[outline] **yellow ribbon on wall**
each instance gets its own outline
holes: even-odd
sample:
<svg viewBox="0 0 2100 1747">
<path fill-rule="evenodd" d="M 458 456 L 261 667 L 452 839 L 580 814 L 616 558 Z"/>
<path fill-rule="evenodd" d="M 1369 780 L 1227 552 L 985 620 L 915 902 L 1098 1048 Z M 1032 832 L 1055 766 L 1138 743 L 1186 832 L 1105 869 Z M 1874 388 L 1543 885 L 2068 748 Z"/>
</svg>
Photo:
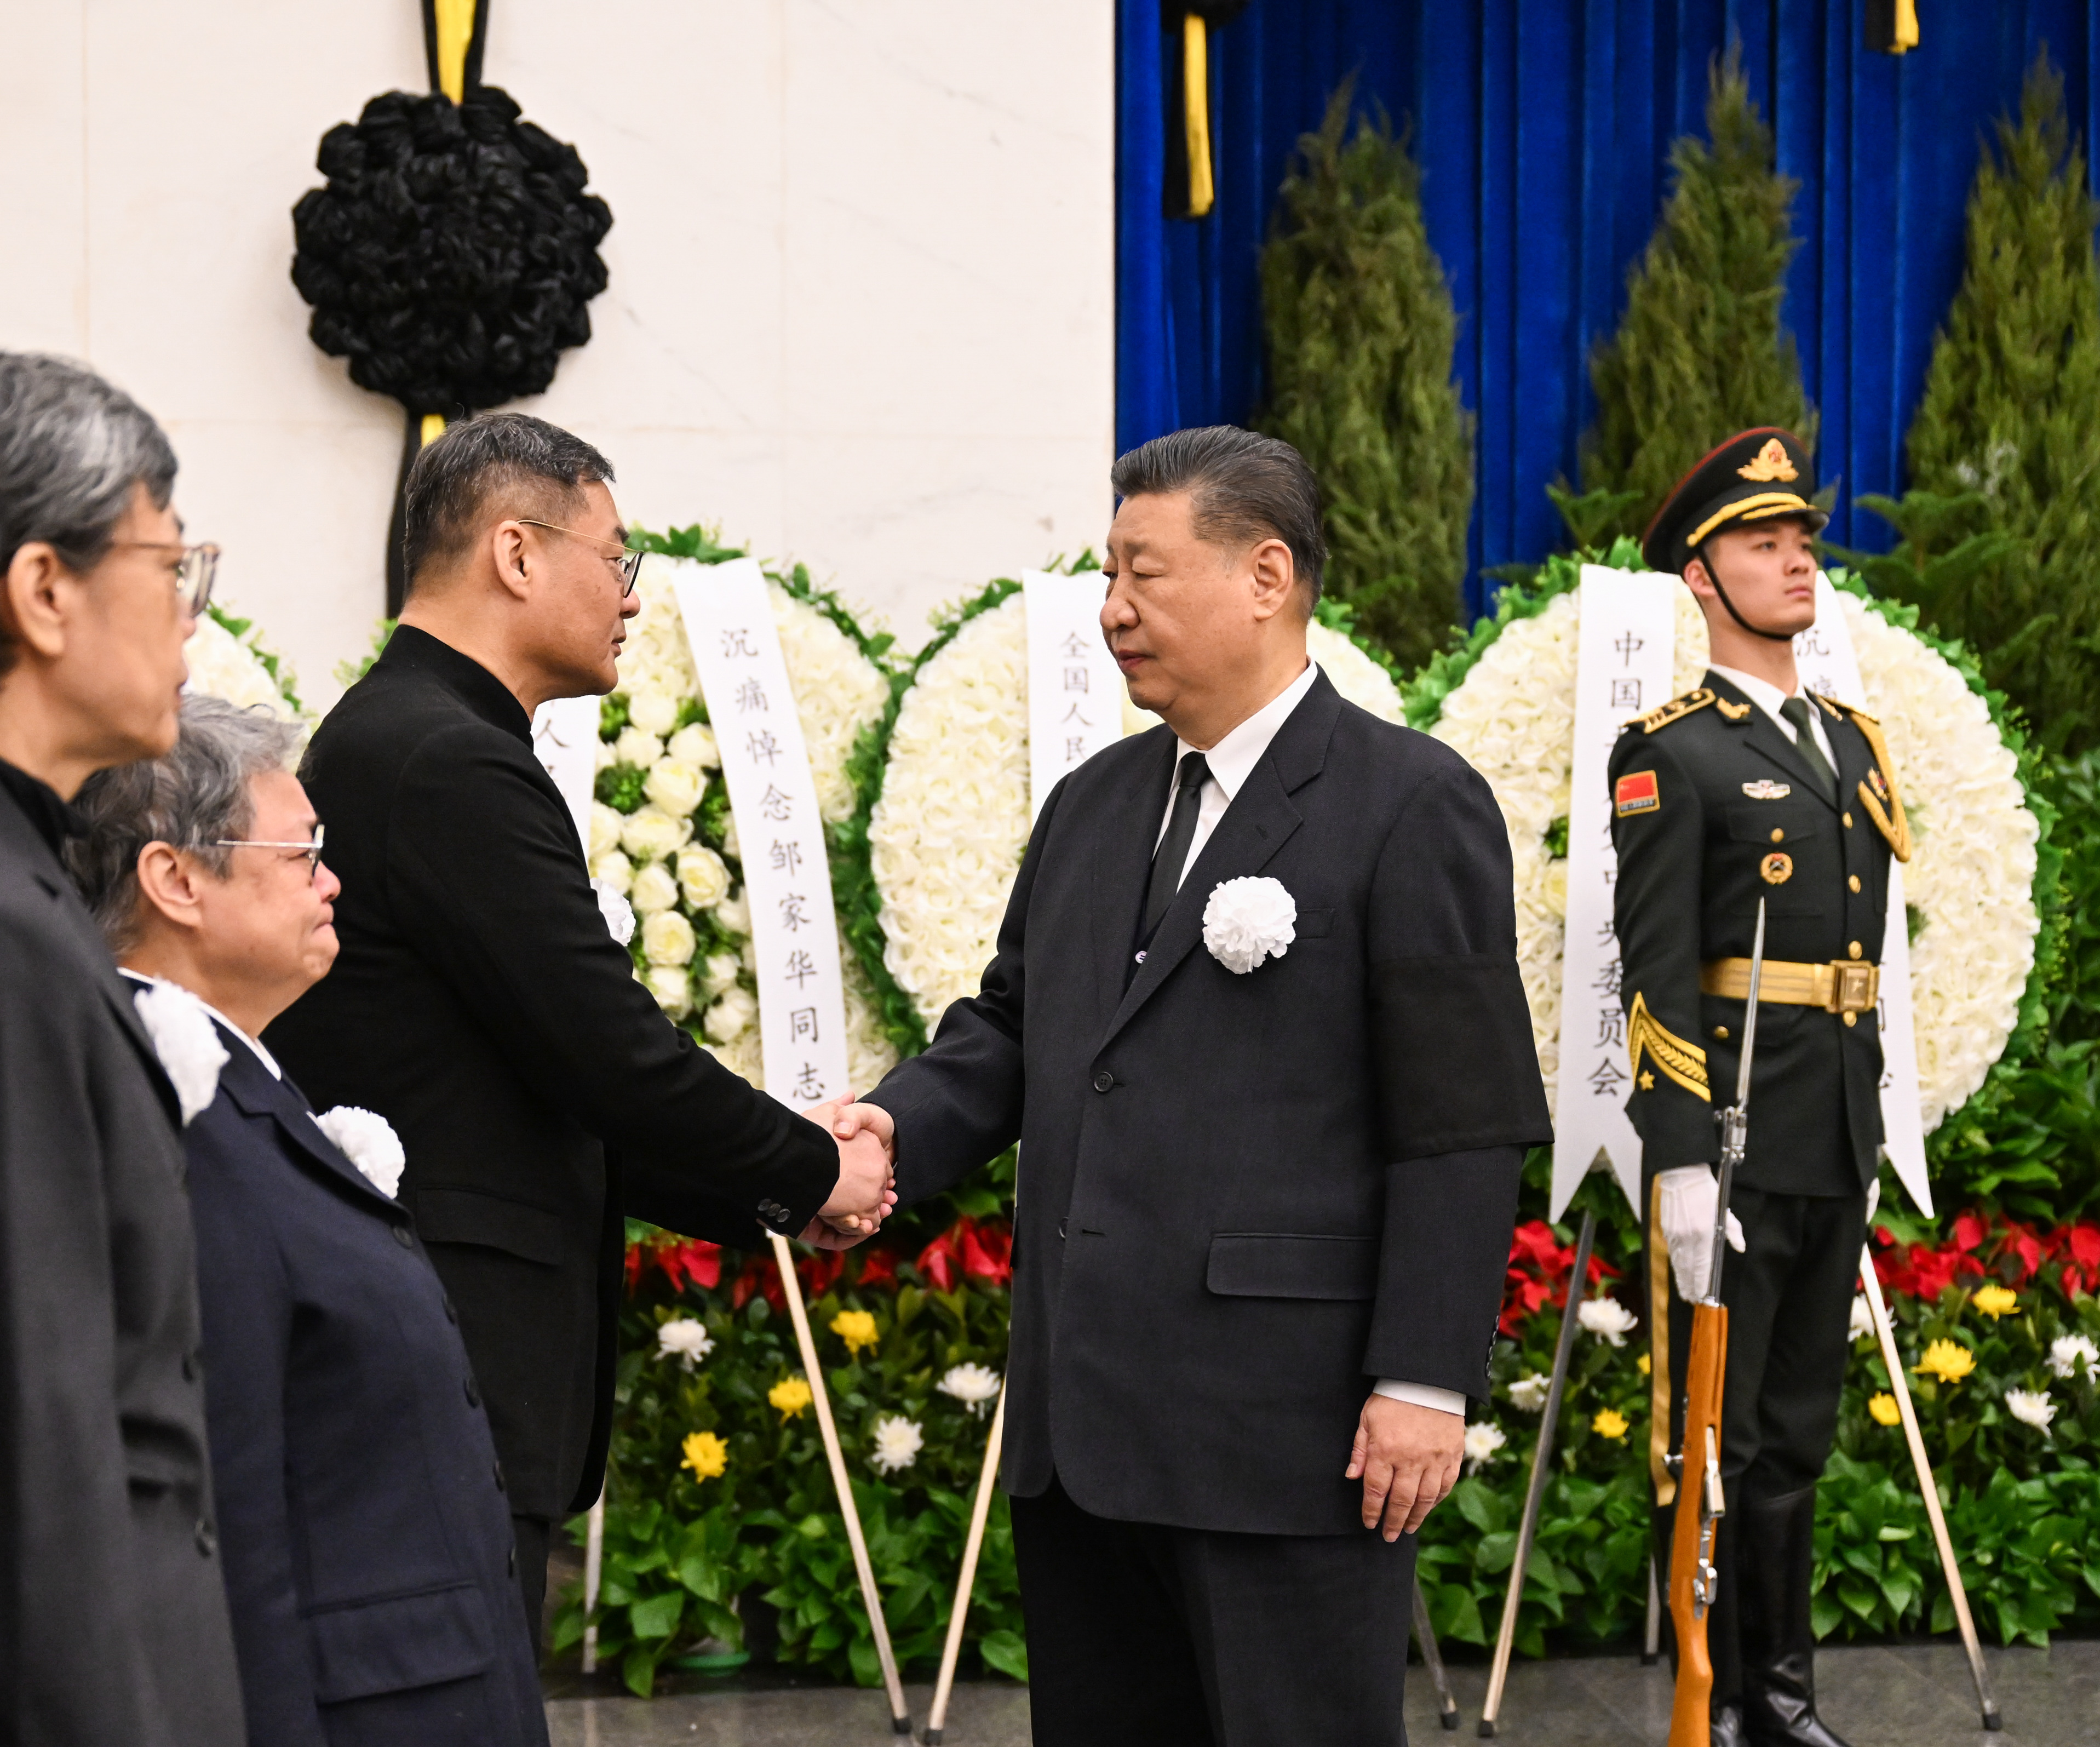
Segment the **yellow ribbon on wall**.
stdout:
<svg viewBox="0 0 2100 1747">
<path fill-rule="evenodd" d="M 1919 46 L 1920 34 L 1915 0 L 1894 0 L 1894 29 L 1890 52 L 1899 55 Z"/>
<path fill-rule="evenodd" d="M 432 0 L 440 90 L 456 104 L 463 100 L 465 61 L 474 33 L 478 0 Z"/>
<path fill-rule="evenodd" d="M 445 431 L 448 421 L 443 414 L 427 413 L 422 417 L 420 430 L 420 446 L 426 446 Z"/>
<path fill-rule="evenodd" d="M 1205 216 L 1212 208 L 1215 198 L 1208 112 L 1207 27 L 1202 16 L 1193 11 L 1185 14 L 1183 31 L 1185 126 L 1189 178 L 1189 215 L 1193 218 Z"/>
</svg>

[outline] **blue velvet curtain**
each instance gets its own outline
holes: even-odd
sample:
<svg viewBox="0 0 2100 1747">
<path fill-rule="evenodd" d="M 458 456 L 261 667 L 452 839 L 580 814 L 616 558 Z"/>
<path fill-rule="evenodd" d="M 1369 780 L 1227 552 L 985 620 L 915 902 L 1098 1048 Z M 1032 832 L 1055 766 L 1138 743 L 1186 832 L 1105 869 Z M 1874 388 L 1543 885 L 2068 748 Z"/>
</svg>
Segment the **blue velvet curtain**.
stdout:
<svg viewBox="0 0 2100 1747">
<path fill-rule="evenodd" d="M 1586 360 L 1621 314 L 1626 272 L 1648 241 L 1665 193 L 1670 141 L 1702 128 L 1709 64 L 1731 39 L 1740 41 L 1754 96 L 1776 133 L 1779 167 L 1801 183 L 1784 317 L 1798 344 L 1807 392 L 1822 415 L 1820 468 L 1842 488 L 1830 538 L 1875 548 L 1888 544 L 1878 518 L 1851 513 L 1855 493 L 1902 489 L 1904 439 L 1939 324 L 1961 277 L 1964 208 L 1980 146 L 1998 115 L 2016 109 L 2023 76 L 2043 45 L 2064 77 L 2073 129 L 2089 141 L 2100 129 L 2100 0 L 1918 0 L 1921 46 L 1902 58 L 1864 50 L 1860 0 L 1497 0 L 1435 7 L 1374 0 L 1261 0 L 1211 37 L 1211 109 L 1218 203 L 1202 221 L 1163 219 L 1162 56 L 1179 48 L 1162 31 L 1161 0 L 1119 0 L 1118 441 L 1123 448 L 1178 426 L 1246 420 L 1263 393 L 1258 254 L 1290 155 L 1343 77 L 1356 73 L 1359 99 L 1408 127 L 1422 170 L 1426 223 L 1462 317 L 1455 369 L 1480 429 L 1467 606 L 1482 607 L 1481 566 L 1541 558 L 1562 540 L 1544 486 L 1576 474 L 1579 438 L 1594 415 Z"/>
</svg>

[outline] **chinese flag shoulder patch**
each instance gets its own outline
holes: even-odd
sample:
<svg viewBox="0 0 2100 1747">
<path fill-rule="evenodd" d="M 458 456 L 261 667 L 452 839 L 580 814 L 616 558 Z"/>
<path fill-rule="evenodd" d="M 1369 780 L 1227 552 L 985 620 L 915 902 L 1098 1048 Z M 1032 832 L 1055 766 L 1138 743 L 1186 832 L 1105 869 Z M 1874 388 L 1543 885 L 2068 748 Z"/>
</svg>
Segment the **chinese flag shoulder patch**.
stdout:
<svg viewBox="0 0 2100 1747">
<path fill-rule="evenodd" d="M 1657 774 L 1652 770 L 1631 773 L 1618 778 L 1615 787 L 1616 816 L 1621 817 L 1658 810 L 1660 805 Z"/>
</svg>

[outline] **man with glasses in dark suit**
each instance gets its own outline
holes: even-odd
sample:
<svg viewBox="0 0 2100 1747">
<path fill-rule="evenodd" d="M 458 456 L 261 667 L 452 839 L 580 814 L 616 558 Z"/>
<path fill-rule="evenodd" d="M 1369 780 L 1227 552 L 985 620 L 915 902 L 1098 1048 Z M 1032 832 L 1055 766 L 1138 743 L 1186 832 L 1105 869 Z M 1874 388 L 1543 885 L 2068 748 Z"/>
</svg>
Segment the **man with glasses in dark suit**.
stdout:
<svg viewBox="0 0 2100 1747">
<path fill-rule="evenodd" d="M 186 640 L 210 591 L 216 549 L 186 545 L 170 501 L 177 461 L 157 423 L 128 397 L 83 368 L 55 358 L 0 353 L 0 1738 L 11 1741 L 234 1747 L 245 1736 L 207 1459 L 192 1230 L 177 1127 L 179 1103 L 100 937 L 59 859 L 74 819 L 68 803 L 95 770 L 164 754 L 174 742 Z"/>
</svg>

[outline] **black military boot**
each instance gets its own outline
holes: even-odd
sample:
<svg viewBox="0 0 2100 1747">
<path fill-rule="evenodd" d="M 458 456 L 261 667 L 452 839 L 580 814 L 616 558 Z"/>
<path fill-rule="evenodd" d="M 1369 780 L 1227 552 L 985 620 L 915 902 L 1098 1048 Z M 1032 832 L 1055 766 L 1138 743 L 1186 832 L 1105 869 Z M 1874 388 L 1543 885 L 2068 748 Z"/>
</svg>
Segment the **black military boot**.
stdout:
<svg viewBox="0 0 2100 1747">
<path fill-rule="evenodd" d="M 1745 1740 L 1753 1747 L 1846 1747 L 1816 1714 L 1813 1674 L 1814 1635 L 1810 1604 L 1816 1489 L 1812 1485 L 1786 1495 L 1744 1502 L 1733 1542 L 1743 1561 L 1737 1573 Z"/>
</svg>

